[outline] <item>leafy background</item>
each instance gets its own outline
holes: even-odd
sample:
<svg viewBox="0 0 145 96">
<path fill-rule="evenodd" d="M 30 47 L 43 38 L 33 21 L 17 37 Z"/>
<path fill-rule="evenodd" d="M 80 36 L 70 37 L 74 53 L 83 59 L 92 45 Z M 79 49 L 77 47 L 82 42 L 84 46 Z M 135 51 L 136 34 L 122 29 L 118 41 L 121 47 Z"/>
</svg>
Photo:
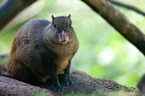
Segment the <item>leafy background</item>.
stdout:
<svg viewBox="0 0 145 96">
<path fill-rule="evenodd" d="M 79 40 L 79 49 L 77 53 L 74 57 L 72 63 L 72 68 L 78 70 L 82 71 L 96 78 L 101 78 L 110 79 L 115 81 L 123 85 L 125 85 L 129 87 L 136 87 L 136 85 L 138 81 L 145 72 L 144 73 L 145 64 L 145 60 L 143 54 L 142 54 L 131 44 L 122 36 L 115 30 L 103 19 L 96 13 L 91 10 L 88 6 L 79 0 L 39 0 L 34 4 L 28 8 L 22 13 L 5 28 L 0 34 L 0 54 L 5 54 L 9 52 L 10 52 L 11 44 L 14 37 L 16 33 L 20 28 L 20 27 L 31 19 L 34 18 L 42 18 L 46 19 L 51 20 L 51 15 L 53 14 L 57 16 L 63 15 L 67 15 L 70 13 L 72 16 L 73 26 L 75 30 Z M 143 16 L 136 13 L 130 10 L 116 6 L 114 6 L 114 7 L 125 15 L 126 15 L 128 19 L 138 27 L 141 31 L 145 33 L 145 19 Z M 145 1 L 143 0 L 130 0 L 118 0 L 118 1 L 135 6 L 141 10 L 145 11 L 145 5 L 144 7 Z M 4 1 L 5 0 L 0 0 L 0 2 Z"/>
</svg>

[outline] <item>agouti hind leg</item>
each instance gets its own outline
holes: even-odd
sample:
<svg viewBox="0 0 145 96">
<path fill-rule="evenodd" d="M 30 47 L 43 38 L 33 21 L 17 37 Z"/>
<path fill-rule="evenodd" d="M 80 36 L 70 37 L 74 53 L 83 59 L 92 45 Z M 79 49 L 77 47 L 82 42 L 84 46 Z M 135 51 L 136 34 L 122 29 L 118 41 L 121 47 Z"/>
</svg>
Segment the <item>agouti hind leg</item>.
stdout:
<svg viewBox="0 0 145 96">
<path fill-rule="evenodd" d="M 28 68 L 21 62 L 13 60 L 9 61 L 10 64 L 8 64 L 7 71 L 11 76 L 11 77 L 24 82 L 34 85 L 39 85 L 39 83 L 36 78 Z"/>
</svg>

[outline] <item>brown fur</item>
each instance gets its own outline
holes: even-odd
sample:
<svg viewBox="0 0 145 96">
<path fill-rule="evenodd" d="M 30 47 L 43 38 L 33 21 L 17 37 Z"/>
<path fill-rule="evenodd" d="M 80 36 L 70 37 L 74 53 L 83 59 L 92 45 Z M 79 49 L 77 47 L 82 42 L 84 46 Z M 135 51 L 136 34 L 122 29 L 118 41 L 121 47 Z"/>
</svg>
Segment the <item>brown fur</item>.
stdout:
<svg viewBox="0 0 145 96">
<path fill-rule="evenodd" d="M 46 20 L 40 19 L 34 19 L 24 25 L 16 34 L 12 44 L 11 52 L 10 57 L 7 68 L 7 72 L 11 75 L 11 77 L 28 83 L 36 85 L 40 83 L 44 83 L 54 75 L 58 75 L 69 67 L 69 63 L 76 52 L 78 48 L 78 41 L 74 31 L 72 27 L 69 25 L 71 20 L 67 17 L 61 16 L 56 18 L 52 21 L 58 25 L 55 29 L 54 24 Z M 59 41 L 58 34 L 59 32 L 60 34 L 62 29 L 66 30 L 66 33 L 69 34 L 69 41 L 65 44 L 61 44 Z"/>
</svg>

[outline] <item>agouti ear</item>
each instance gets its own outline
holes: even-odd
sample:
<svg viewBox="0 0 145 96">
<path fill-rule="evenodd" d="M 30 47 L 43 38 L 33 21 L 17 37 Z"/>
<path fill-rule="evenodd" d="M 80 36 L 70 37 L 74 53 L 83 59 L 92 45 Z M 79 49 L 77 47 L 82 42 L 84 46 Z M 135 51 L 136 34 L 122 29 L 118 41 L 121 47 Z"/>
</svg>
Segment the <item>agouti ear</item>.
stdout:
<svg viewBox="0 0 145 96">
<path fill-rule="evenodd" d="M 55 18 L 53 14 L 51 17 L 53 21 L 56 17 Z"/>
<path fill-rule="evenodd" d="M 68 17 L 70 20 L 70 27 L 72 25 L 71 16 L 71 14 L 69 14 Z"/>
<path fill-rule="evenodd" d="M 69 20 L 71 18 L 71 14 L 69 14 L 68 16 Z"/>
<path fill-rule="evenodd" d="M 56 19 L 56 17 L 54 17 L 54 15 L 51 16 L 52 20 L 52 24 L 54 24 L 54 19 Z"/>
</svg>

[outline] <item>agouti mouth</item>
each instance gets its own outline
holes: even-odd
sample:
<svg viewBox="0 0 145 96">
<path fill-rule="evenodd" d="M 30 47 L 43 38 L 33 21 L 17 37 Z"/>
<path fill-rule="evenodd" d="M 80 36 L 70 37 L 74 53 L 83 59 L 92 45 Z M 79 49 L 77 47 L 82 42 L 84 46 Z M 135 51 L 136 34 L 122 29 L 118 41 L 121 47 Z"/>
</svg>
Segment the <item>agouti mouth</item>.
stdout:
<svg viewBox="0 0 145 96">
<path fill-rule="evenodd" d="M 64 40 L 59 42 L 62 44 L 65 44 L 69 41 L 66 40 Z"/>
</svg>

